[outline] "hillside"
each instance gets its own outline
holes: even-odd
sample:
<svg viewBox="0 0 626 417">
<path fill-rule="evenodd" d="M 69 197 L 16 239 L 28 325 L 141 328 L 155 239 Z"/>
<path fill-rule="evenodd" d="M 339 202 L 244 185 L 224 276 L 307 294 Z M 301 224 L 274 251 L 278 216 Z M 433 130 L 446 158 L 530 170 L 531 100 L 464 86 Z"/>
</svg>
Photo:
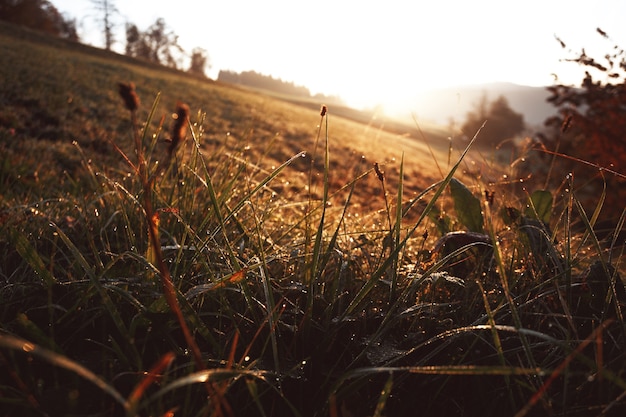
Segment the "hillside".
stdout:
<svg viewBox="0 0 626 417">
<path fill-rule="evenodd" d="M 130 144 L 125 130 L 128 121 L 117 95 L 117 82 L 134 82 L 143 104 L 139 117 L 145 119 L 154 99 L 160 94 L 155 120 L 165 117 L 164 140 L 170 121 L 169 114 L 179 99 L 189 105 L 194 121 L 203 116 L 204 142 L 207 152 L 224 141 L 245 149 L 244 158 L 267 170 L 280 164 L 301 151 L 313 152 L 318 131 L 320 103 L 261 92 L 205 80 L 101 50 L 45 36 L 0 22 L 0 70 L 3 80 L 0 93 L 4 107 L 0 111 L 0 127 L 6 158 L 4 177 L 14 191 L 26 186 L 22 192 L 40 194 L 62 188 L 67 175 L 72 179 L 81 169 L 81 156 L 71 143 L 77 142 L 89 159 L 109 164 L 122 161 L 112 147 L 113 142 L 128 152 Z M 359 172 L 369 170 L 375 161 L 388 171 L 393 182 L 397 179 L 399 161 L 404 153 L 407 193 L 416 193 L 443 176 L 438 163 L 445 169 L 449 143 L 443 130 L 430 125 L 417 128 L 344 107 L 330 107 L 329 111 L 331 163 L 338 187 L 345 185 L 346 169 L 353 167 Z M 300 164 L 292 176 L 297 176 L 308 166 Z M 24 172 L 15 179 L 15 170 Z"/>
</svg>

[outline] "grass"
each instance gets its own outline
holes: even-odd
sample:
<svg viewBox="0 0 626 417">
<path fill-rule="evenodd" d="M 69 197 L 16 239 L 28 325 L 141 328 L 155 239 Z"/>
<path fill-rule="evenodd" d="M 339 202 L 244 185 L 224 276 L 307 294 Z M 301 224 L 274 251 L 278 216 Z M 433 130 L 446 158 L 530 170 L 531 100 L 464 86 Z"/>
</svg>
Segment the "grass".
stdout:
<svg viewBox="0 0 626 417">
<path fill-rule="evenodd" d="M 596 234 L 607 190 L 599 191 L 594 204 L 578 199 L 579 188 L 570 175 L 557 190 L 543 189 L 523 172 L 509 171 L 505 182 L 497 165 L 474 150 L 481 133 L 460 149 L 422 142 L 381 131 L 370 137 L 362 125 L 333 116 L 332 107 L 322 114 L 255 93 L 188 78 L 133 62 L 12 34 L 2 25 L 2 74 L 10 81 L 3 86 L 0 135 L 2 147 L 0 218 L 0 407 L 2 415 L 131 416 L 199 415 L 334 416 L 365 415 L 624 415 L 626 386 L 623 266 L 623 212 L 606 239 Z M 142 104 L 136 109 L 117 94 L 117 82 L 133 81 Z M 178 98 L 192 109 L 172 120 Z M 184 143 L 166 142 L 180 133 L 187 128 Z M 476 163 L 491 168 L 474 175 Z"/>
</svg>

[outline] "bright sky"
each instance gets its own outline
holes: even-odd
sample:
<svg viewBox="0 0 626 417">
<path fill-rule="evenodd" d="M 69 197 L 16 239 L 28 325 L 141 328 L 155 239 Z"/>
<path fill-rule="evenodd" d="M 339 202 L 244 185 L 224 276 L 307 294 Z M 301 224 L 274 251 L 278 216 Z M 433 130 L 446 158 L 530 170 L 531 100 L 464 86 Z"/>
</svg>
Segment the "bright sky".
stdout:
<svg viewBox="0 0 626 417">
<path fill-rule="evenodd" d="M 560 64 L 559 59 L 569 57 L 555 39 L 555 34 L 577 53 L 583 46 L 590 54 L 597 49 L 601 58 L 614 43 L 602 40 L 595 30 L 600 26 L 619 46 L 626 46 L 626 1 L 622 0 L 471 0 L 323 0 L 309 1 L 283 0 L 112 0 L 120 12 L 117 49 L 123 49 L 125 18 L 144 30 L 160 16 L 178 34 L 181 46 L 189 51 L 198 46 L 207 50 L 213 67 L 210 76 L 215 77 L 220 69 L 239 71 L 252 70 L 306 86 L 314 93 L 337 94 L 354 107 L 381 105 L 393 109 L 421 91 L 441 87 L 500 81 L 537 86 L 553 84 L 553 72 L 564 82 L 577 83 L 583 78 L 575 64 Z M 92 0 L 50 0 L 61 11 L 79 20 L 79 33 L 87 43 L 103 46 L 102 37 L 88 35 L 95 25 L 92 17 L 96 14 Z"/>
</svg>

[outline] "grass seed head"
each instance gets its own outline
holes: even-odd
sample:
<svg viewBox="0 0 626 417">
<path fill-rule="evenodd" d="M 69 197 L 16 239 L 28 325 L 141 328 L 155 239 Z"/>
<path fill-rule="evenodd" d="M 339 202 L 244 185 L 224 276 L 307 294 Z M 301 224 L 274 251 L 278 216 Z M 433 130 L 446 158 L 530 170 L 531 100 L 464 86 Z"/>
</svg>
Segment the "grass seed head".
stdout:
<svg viewBox="0 0 626 417">
<path fill-rule="evenodd" d="M 326 105 L 322 105 L 321 107 L 320 114 L 323 118 L 326 115 L 327 111 L 328 110 Z"/>
<path fill-rule="evenodd" d="M 124 102 L 125 106 L 129 111 L 133 111 L 137 110 L 140 104 L 140 100 L 135 90 L 135 86 L 133 82 L 125 83 L 118 83 L 119 93 Z"/>
<path fill-rule="evenodd" d="M 171 141 L 167 152 L 171 155 L 185 139 L 187 134 L 189 115 L 189 106 L 186 104 L 179 101 L 177 104 L 175 112 L 173 115 L 174 121 L 172 125 L 171 136 Z"/>
<path fill-rule="evenodd" d="M 485 196 L 485 200 L 488 204 L 489 206 L 493 206 L 495 195 L 495 191 L 490 192 L 489 190 L 485 190 L 484 192 Z"/>
<path fill-rule="evenodd" d="M 384 172 L 380 170 L 379 164 L 376 162 L 374 162 L 374 166 L 375 172 L 378 178 L 378 179 L 381 183 L 384 182 Z"/>
</svg>

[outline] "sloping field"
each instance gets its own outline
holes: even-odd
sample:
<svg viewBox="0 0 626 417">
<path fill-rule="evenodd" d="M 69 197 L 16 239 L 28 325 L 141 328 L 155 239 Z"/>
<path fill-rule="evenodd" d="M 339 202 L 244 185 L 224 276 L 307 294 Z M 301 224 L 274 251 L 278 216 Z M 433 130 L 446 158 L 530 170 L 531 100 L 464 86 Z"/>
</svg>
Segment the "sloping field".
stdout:
<svg viewBox="0 0 626 417">
<path fill-rule="evenodd" d="M 440 129 L 412 129 L 342 108 L 320 115 L 319 104 L 240 89 L 0 24 L 0 410 L 2 415 L 143 416 L 353 416 L 378 415 L 474 416 L 529 415 L 625 415 L 624 390 L 626 288 L 622 285 L 624 215 L 601 235 L 595 231 L 604 194 L 590 217 L 584 212 L 572 174 L 554 191 L 529 173 L 520 180 L 513 170 L 536 161 L 510 160 L 508 177 L 499 176 L 494 150 L 474 151 L 456 163 L 464 143 L 450 143 Z M 128 85 L 123 102 L 118 91 L 119 82 L 134 83 L 142 105 L 138 106 Z"/>
<path fill-rule="evenodd" d="M 423 130 L 384 120 L 367 120 L 368 115 L 346 108 L 338 109 L 339 116 L 330 107 L 328 122 L 320 131 L 319 103 L 307 102 L 298 103 L 264 94 L 191 77 L 184 73 L 162 68 L 98 49 L 50 38 L 0 22 L 0 68 L 1 84 L 0 133 L 6 157 L 3 173 L 16 193 L 50 191 L 62 186 L 66 175 L 74 176 L 80 168 L 82 158 L 71 142 L 77 142 L 88 157 L 110 166 L 121 160 L 111 144 L 130 152 L 129 120 L 117 94 L 117 82 L 134 82 L 143 105 L 138 115 L 139 121 L 146 120 L 154 100 L 160 95 L 152 126 L 164 119 L 162 139 L 166 139 L 172 112 L 178 100 L 190 105 L 192 123 L 202 118 L 204 150 L 210 153 L 217 144 L 230 143 L 240 156 L 263 169 L 269 170 L 302 151 L 308 152 L 307 163 L 292 164 L 291 180 L 310 168 L 310 157 L 316 149 L 320 152 L 327 132 L 329 143 L 331 184 L 337 189 L 359 174 L 369 169 L 377 161 L 392 183 L 397 181 L 400 160 L 404 154 L 405 189 L 408 196 L 442 178 L 449 163 L 448 142 L 442 135 L 442 130 Z M 365 201 L 369 201 L 372 190 L 365 190 Z M 324 158 L 316 157 L 316 163 L 322 164 Z M 362 190 L 356 189 L 357 203 Z"/>
</svg>

